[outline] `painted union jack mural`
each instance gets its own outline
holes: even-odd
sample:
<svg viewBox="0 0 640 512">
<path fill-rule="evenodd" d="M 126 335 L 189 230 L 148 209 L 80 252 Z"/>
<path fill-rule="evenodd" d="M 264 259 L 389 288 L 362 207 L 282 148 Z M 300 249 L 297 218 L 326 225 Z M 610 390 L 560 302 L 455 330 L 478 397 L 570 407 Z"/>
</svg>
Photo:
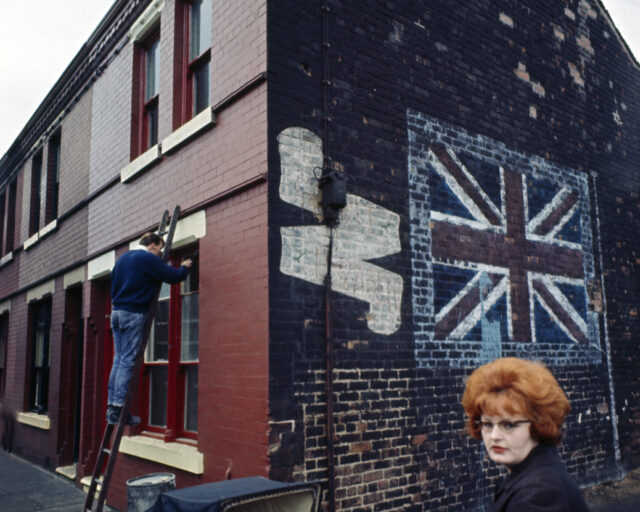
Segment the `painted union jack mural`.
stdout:
<svg viewBox="0 0 640 512">
<path fill-rule="evenodd" d="M 450 128 L 421 117 L 417 119 L 410 134 L 411 148 L 409 166 L 411 224 L 412 228 L 413 300 L 418 352 L 445 347 L 447 342 L 460 342 L 481 360 L 501 356 L 512 345 L 530 342 L 558 345 L 598 345 L 597 323 L 589 311 L 587 285 L 594 277 L 588 180 L 583 174 L 555 166 L 546 160 L 509 151 L 503 144 L 459 130 L 455 138 Z"/>
</svg>

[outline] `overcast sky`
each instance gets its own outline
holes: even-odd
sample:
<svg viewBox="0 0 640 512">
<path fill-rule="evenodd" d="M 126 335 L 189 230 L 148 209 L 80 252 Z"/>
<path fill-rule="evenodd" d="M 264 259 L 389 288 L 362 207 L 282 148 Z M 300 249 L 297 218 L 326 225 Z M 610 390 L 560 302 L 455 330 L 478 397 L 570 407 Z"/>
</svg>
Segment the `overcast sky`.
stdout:
<svg viewBox="0 0 640 512">
<path fill-rule="evenodd" d="M 0 0 L 1 11 L 0 28 L 0 156 L 4 154 L 61 75 L 112 5 L 115 0 Z M 609 12 L 619 30 L 636 56 L 640 61 L 640 0 L 602 0 L 605 7 Z"/>
</svg>

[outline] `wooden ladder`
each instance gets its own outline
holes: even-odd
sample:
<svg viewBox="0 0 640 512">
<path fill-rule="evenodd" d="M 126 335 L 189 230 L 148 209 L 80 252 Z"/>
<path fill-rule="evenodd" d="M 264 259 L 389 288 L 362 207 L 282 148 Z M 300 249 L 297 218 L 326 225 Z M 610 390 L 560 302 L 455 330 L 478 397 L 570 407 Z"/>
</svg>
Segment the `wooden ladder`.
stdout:
<svg viewBox="0 0 640 512">
<path fill-rule="evenodd" d="M 155 291 L 148 311 L 143 333 L 143 340 L 136 358 L 136 362 L 130 379 L 126 396 L 117 425 L 107 423 L 101 443 L 84 506 L 83 512 L 102 512 L 106 499 L 121 440 L 127 420 L 129 404 L 142 363 L 149 335 L 151 331 L 157 303 L 162 283 L 159 283 Z M 163 262 L 167 263 L 180 210 L 179 206 L 176 206 L 171 217 L 169 211 L 165 211 L 160 222 L 158 233 L 161 237 L 166 234 L 164 250 L 161 256 Z M 93 506 L 98 484 L 100 488 L 95 510 Z M 106 466 L 100 483 L 100 475 L 106 461 Z M 115 434 L 112 438 L 115 429 Z"/>
</svg>

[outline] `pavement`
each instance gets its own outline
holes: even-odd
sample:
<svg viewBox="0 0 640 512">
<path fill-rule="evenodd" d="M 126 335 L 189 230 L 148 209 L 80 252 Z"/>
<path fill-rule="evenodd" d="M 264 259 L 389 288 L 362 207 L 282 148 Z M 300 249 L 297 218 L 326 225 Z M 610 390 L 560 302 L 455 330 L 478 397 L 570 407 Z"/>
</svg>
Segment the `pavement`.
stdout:
<svg viewBox="0 0 640 512">
<path fill-rule="evenodd" d="M 84 492 L 74 485 L 72 481 L 64 477 L 48 471 L 7 452 L 0 451 L 0 512 L 82 512 L 86 496 Z M 113 511 L 115 510 L 105 506 L 104 511 Z"/>
<path fill-rule="evenodd" d="M 636 468 L 628 473 L 622 480 L 609 482 L 604 483 L 590 487 L 584 490 L 584 496 L 590 508 L 590 512 L 640 512 L 640 468 Z"/>
<path fill-rule="evenodd" d="M 70 480 L 46 470 L 7 452 L 0 451 L 0 512 L 81 512 L 87 495 Z M 628 473 L 621 481 L 603 483 L 584 490 L 584 494 L 591 512 L 640 512 L 640 467 Z M 116 510 L 105 506 L 104 511 L 118 512 Z"/>
</svg>

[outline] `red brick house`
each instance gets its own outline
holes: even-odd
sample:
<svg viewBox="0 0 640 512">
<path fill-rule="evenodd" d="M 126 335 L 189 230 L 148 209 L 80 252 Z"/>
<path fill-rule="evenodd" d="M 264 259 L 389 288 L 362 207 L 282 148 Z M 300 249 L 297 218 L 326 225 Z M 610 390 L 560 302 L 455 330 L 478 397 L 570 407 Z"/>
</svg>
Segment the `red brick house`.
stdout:
<svg viewBox="0 0 640 512">
<path fill-rule="evenodd" d="M 197 267 L 185 285 L 163 289 L 160 316 L 146 360 L 137 407 L 144 411 L 145 435 L 130 435 L 124 440 L 109 500 L 124 509 L 126 478 L 155 471 L 159 461 L 175 469 L 184 485 L 236 475 L 268 474 L 267 411 L 268 318 L 267 297 L 265 9 L 252 2 L 215 4 L 215 17 L 221 24 L 212 38 L 212 2 L 117 1 L 3 159 L 2 226 L 1 308 L 3 364 L 2 414 L 11 425 L 13 451 L 50 469 L 77 464 L 77 480 L 91 473 L 104 424 L 105 388 L 112 352 L 109 328 L 109 271 L 115 260 L 145 230 L 156 228 L 163 211 L 179 204 L 182 209 L 172 257 L 198 252 Z M 245 51 L 231 53 L 223 42 L 231 36 Z M 223 425 L 214 419 L 222 415 L 234 420 Z M 214 402 L 205 397 L 214 394 L 221 399 Z"/>
<path fill-rule="evenodd" d="M 572 403 L 561 453 L 572 475 L 583 486 L 620 476 L 640 464 L 638 351 L 640 270 L 639 198 L 640 68 L 598 0 L 483 2 L 321 0 L 117 0 L 0 161 L 0 432 L 4 448 L 48 469 L 69 473 L 79 486 L 90 474 L 104 427 L 106 382 L 111 362 L 109 275 L 113 264 L 145 231 L 156 228 L 164 210 L 182 207 L 171 260 L 197 253 L 195 268 L 184 285 L 164 286 L 134 405 L 143 425 L 125 432 L 107 503 L 124 510 L 127 479 L 159 471 L 175 472 L 178 487 L 254 475 L 285 481 L 323 480 L 326 510 L 480 510 L 501 474 L 466 435 L 460 400 L 466 376 L 478 365 L 502 354 L 544 360 L 564 387 Z"/>
</svg>

